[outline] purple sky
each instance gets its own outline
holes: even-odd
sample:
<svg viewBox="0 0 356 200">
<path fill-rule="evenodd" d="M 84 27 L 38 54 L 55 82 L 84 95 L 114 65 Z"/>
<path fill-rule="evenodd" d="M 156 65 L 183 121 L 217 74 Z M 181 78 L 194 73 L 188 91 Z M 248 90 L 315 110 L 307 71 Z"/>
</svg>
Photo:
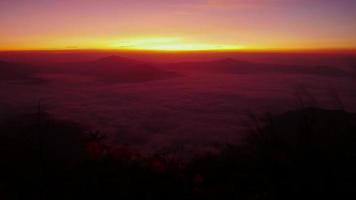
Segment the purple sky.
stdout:
<svg viewBox="0 0 356 200">
<path fill-rule="evenodd" d="M 21 49 L 64 49 L 68 47 L 110 49 L 120 48 L 126 45 L 139 48 L 161 48 L 193 49 L 217 47 L 256 49 L 289 49 L 322 48 L 356 48 L 356 0 L 219 0 L 122 0 L 118 1 L 110 0 L 74 0 L 70 1 L 42 0 L 1 0 L 0 5 L 0 50 Z"/>
</svg>

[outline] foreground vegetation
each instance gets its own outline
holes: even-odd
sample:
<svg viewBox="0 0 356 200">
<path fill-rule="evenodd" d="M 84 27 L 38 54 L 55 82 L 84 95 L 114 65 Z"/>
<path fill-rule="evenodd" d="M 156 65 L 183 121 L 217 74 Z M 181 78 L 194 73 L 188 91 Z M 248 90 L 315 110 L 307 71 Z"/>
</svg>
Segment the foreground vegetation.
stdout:
<svg viewBox="0 0 356 200">
<path fill-rule="evenodd" d="M 292 111 L 276 116 L 266 116 L 263 120 L 253 117 L 253 127 L 247 137 L 239 144 L 227 144 L 220 147 L 220 153 L 200 156 L 187 163 L 161 155 L 143 156 L 126 146 L 111 147 L 104 144 L 102 135 L 98 132 L 88 131 L 73 123 L 54 119 L 46 113 L 41 113 L 12 117 L 2 120 L 0 127 L 0 166 L 0 199 L 294 199 L 334 197 L 340 199 L 344 199 L 356 196 L 356 115 L 340 110 L 327 110 L 315 108 L 305 108 L 300 110 Z"/>
</svg>

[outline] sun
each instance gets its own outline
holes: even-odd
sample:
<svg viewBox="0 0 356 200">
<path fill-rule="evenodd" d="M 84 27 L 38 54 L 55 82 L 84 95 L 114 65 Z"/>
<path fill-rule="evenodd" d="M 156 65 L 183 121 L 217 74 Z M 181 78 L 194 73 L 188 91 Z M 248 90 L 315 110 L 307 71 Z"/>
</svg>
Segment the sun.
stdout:
<svg viewBox="0 0 356 200">
<path fill-rule="evenodd" d="M 214 51 L 235 50 L 239 50 L 245 48 L 241 45 L 228 45 L 211 43 L 204 43 L 187 41 L 181 38 L 177 37 L 137 37 L 133 38 L 129 38 L 118 40 L 112 42 L 112 47 L 117 49 L 130 50 L 142 50 L 165 51 Z"/>
</svg>

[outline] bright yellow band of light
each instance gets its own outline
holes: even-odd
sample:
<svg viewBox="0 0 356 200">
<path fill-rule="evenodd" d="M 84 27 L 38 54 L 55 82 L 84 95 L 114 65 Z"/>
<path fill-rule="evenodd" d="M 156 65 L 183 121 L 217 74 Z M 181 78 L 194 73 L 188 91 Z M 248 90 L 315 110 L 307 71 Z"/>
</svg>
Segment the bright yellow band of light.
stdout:
<svg viewBox="0 0 356 200">
<path fill-rule="evenodd" d="M 341 46 L 331 45 L 331 47 L 319 47 L 311 48 L 304 42 L 299 42 L 298 44 L 290 45 L 288 48 L 283 46 L 283 44 L 275 45 L 262 44 L 258 45 L 245 42 L 244 44 L 229 43 L 219 43 L 215 41 L 187 37 L 165 36 L 150 36 L 108 37 L 67 37 L 45 36 L 40 36 L 36 37 L 32 37 L 30 41 L 25 41 L 19 40 L 18 44 L 14 44 L 10 42 L 0 44 L 0 51 L 36 50 L 71 50 L 75 49 L 80 50 L 113 50 L 136 51 L 141 51 L 182 52 L 186 51 L 190 52 L 195 51 L 228 51 L 265 52 L 302 52 L 345 51 L 356 51 L 352 45 L 348 46 Z"/>
<path fill-rule="evenodd" d="M 186 41 L 180 38 L 170 37 L 152 37 L 150 38 L 130 38 L 112 42 L 111 48 L 117 49 L 130 50 L 146 50 L 169 51 L 210 51 L 214 50 L 218 51 L 229 50 L 239 50 L 245 48 L 240 45 L 225 45 L 221 44 L 203 43 L 199 43 Z"/>
</svg>

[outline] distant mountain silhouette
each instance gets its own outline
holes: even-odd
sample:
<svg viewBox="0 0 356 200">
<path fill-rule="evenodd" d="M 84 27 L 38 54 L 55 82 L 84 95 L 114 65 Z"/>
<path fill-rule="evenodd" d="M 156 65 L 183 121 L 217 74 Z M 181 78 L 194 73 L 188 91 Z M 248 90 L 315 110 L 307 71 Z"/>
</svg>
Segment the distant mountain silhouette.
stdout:
<svg viewBox="0 0 356 200">
<path fill-rule="evenodd" d="M 153 80 L 165 79 L 174 77 L 178 75 L 177 73 L 168 71 L 160 68 L 152 64 L 139 61 L 123 57 L 117 56 L 110 56 L 108 57 L 100 58 L 100 59 L 89 62 L 62 63 L 49 66 L 43 69 L 48 72 L 57 73 L 63 73 L 76 74 L 90 76 L 94 77 L 98 80 L 108 82 L 137 82 Z"/>
<path fill-rule="evenodd" d="M 183 70 L 202 71 L 200 70 L 211 72 L 226 72 L 230 70 L 228 69 L 232 69 L 236 70 L 241 69 L 242 66 L 250 65 L 253 63 L 243 61 L 235 60 L 236 59 L 226 58 L 228 59 L 224 59 L 212 61 L 206 61 L 198 62 L 200 61 L 194 62 L 183 62 L 171 64 L 171 67 L 177 70 Z"/>
<path fill-rule="evenodd" d="M 35 67 L 31 65 L 25 64 L 8 62 L 4 61 L 0 61 L 0 80 L 18 80 L 16 81 L 22 80 L 20 81 L 27 80 L 25 81 L 32 80 L 40 80 L 35 76 L 36 72 L 37 72 Z"/>
<path fill-rule="evenodd" d="M 138 82 L 165 79 L 176 77 L 186 72 L 205 73 L 240 74 L 263 73 L 303 74 L 308 75 L 339 77 L 356 76 L 356 68 L 352 59 L 349 62 L 349 68 L 338 67 L 322 65 L 312 65 L 308 66 L 300 65 L 275 64 L 267 63 L 251 62 L 229 58 L 211 61 L 193 62 L 183 62 L 171 64 L 160 64 L 150 63 L 124 57 L 112 55 L 113 56 L 104 57 L 96 60 L 84 62 L 52 63 L 47 63 L 40 67 L 26 64 L 8 62 L 4 61 L 0 61 L 0 80 L 35 80 L 37 74 L 41 73 L 52 74 L 58 73 L 63 74 L 86 76 L 95 78 L 97 80 L 107 82 Z M 173 71 L 168 71 L 168 69 Z"/>
<path fill-rule="evenodd" d="M 128 65 L 135 64 L 142 64 L 143 62 L 128 58 L 124 57 L 118 56 L 111 55 L 113 56 L 110 56 L 98 59 L 99 60 L 93 61 L 99 64 L 109 64 L 107 65 L 114 64 L 130 64 Z"/>
<path fill-rule="evenodd" d="M 227 73 L 231 74 L 238 73 L 236 74 L 255 73 L 286 73 L 305 74 L 310 75 L 333 76 L 348 76 L 349 73 L 340 68 L 328 66 L 308 66 L 290 65 L 278 64 L 251 62 L 233 59 L 231 58 L 222 59 L 213 61 L 199 62 L 185 62 L 173 64 L 171 65 L 174 69 L 179 70 L 203 71 L 207 72 L 220 73 Z"/>
<path fill-rule="evenodd" d="M 346 62 L 346 66 L 352 71 L 350 72 L 356 76 L 356 58 L 354 57 L 347 57 L 349 58 L 345 58 L 345 59 L 341 61 Z"/>
</svg>

